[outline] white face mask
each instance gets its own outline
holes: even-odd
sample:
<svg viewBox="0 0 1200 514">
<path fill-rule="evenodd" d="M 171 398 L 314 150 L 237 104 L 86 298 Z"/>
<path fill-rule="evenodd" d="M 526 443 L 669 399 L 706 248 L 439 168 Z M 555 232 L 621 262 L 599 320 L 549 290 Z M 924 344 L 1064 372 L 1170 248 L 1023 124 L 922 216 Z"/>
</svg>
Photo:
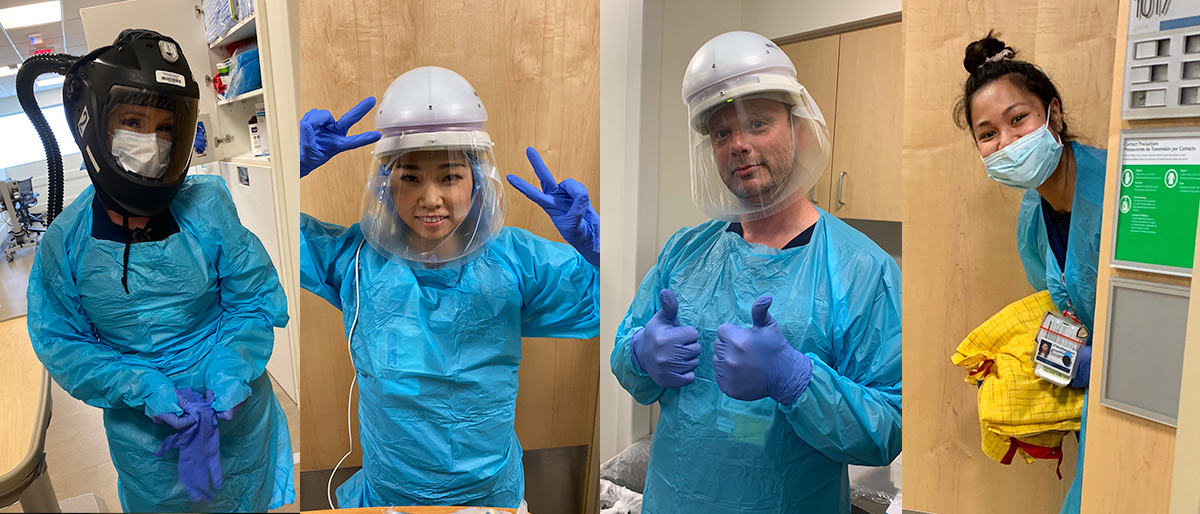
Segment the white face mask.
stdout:
<svg viewBox="0 0 1200 514">
<path fill-rule="evenodd" d="M 126 130 L 118 129 L 114 131 L 112 142 L 112 155 L 120 166 L 133 173 L 152 179 L 160 179 L 163 175 L 170 160 L 172 142 L 158 138 L 155 133 L 144 134 Z"/>
</svg>

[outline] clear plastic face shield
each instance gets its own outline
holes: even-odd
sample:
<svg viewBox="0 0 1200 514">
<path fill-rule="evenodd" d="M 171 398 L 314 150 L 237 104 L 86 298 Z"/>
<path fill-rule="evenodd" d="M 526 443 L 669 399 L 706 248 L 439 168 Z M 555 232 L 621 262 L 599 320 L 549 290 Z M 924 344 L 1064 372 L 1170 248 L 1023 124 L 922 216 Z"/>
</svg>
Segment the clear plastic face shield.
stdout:
<svg viewBox="0 0 1200 514">
<path fill-rule="evenodd" d="M 107 136 L 107 149 L 122 170 L 142 180 L 165 182 L 174 182 L 185 172 L 190 161 L 192 142 L 194 137 L 197 103 L 195 99 L 118 85 L 111 88 L 108 103 L 104 107 L 102 120 Z"/>
<path fill-rule="evenodd" d="M 411 133 L 384 139 L 377 146 L 371 175 L 365 188 L 361 226 L 367 241 L 379 252 L 394 261 L 414 267 L 437 267 L 461 263 L 477 255 L 497 236 L 504 222 L 505 206 L 503 183 L 497 171 L 490 141 L 486 133 L 477 131 Z"/>
<path fill-rule="evenodd" d="M 769 91 L 709 102 L 713 104 L 693 115 L 690 134 L 693 198 L 698 208 L 714 219 L 740 222 L 764 218 L 791 206 L 813 186 L 826 166 L 830 148 L 825 122 L 818 108 L 803 88 L 797 92 Z"/>
</svg>

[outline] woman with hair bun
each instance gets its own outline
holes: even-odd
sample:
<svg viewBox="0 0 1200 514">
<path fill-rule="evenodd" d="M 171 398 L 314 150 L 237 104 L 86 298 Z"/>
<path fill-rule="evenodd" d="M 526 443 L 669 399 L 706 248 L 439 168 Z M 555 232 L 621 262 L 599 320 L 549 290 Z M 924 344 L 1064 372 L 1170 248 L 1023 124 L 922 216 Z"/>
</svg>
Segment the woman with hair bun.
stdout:
<svg viewBox="0 0 1200 514">
<path fill-rule="evenodd" d="M 1009 187 L 1025 190 L 1017 225 L 1018 249 L 1029 283 L 1036 290 L 1049 290 L 1056 308 L 1077 319 L 1092 333 L 1095 311 L 1096 288 L 1107 151 L 1080 144 L 1067 128 L 1062 98 L 1054 82 L 1039 67 L 1018 57 L 1017 52 L 991 33 L 966 47 L 963 64 L 969 75 L 963 86 L 963 95 L 954 109 L 956 124 L 972 134 L 989 177 Z M 1087 403 L 1085 398 L 1075 476 L 1060 513 L 1078 514 L 1084 457 Z M 1078 355 L 1077 371 L 1069 386 L 1086 389 L 1090 378 L 1091 350 L 1090 339 Z"/>
</svg>

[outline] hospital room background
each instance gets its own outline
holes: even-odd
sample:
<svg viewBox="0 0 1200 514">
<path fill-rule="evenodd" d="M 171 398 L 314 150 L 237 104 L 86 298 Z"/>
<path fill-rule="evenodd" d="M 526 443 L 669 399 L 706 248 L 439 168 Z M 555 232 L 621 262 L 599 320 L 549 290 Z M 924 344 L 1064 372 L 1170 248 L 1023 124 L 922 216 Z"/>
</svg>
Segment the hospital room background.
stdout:
<svg viewBox="0 0 1200 514">
<path fill-rule="evenodd" d="M 335 487 L 362 466 L 343 314 L 300 286 L 299 212 L 345 226 L 358 222 L 372 149 L 349 150 L 299 182 L 299 119 L 309 109 L 327 109 L 339 116 L 367 96 L 381 97 L 393 78 L 417 66 L 438 65 L 462 74 L 486 103 L 498 170 L 535 181 L 524 148 L 536 147 L 557 179 L 574 178 L 585 185 L 603 222 L 600 336 L 590 340 L 524 339 L 516 413 L 530 512 L 616 512 L 612 502 L 640 496 L 659 407 L 639 405 L 618 383 L 609 364 L 618 328 L 642 279 L 674 232 L 709 220 L 692 201 L 686 107 L 680 97 L 680 81 L 695 50 L 716 35 L 737 29 L 762 34 L 784 49 L 827 122 L 832 151 L 819 182 L 806 194 L 813 204 L 868 236 L 898 263 L 904 275 L 904 451 L 889 467 L 850 467 L 851 500 L 855 514 L 1058 513 L 1076 470 L 1077 438 L 1064 437 L 1062 457 L 998 464 L 982 451 L 979 390 L 951 360 L 963 338 L 1006 306 L 1033 293 L 1018 255 L 1015 227 L 1023 193 L 989 179 L 971 134 L 955 125 L 953 109 L 964 88 L 963 48 L 992 31 L 1051 77 L 1062 93 L 1067 120 L 1082 144 L 1109 149 L 1096 302 L 1095 344 L 1081 513 L 1197 512 L 1200 495 L 1200 398 L 1186 393 L 1200 386 L 1200 328 L 1200 308 L 1192 298 L 1190 273 L 1133 268 L 1114 261 L 1122 132 L 1155 129 L 1168 134 L 1195 129 L 1200 113 L 1138 115 L 1128 102 L 1151 99 L 1159 75 L 1131 83 L 1135 38 L 1156 42 L 1149 66 L 1183 67 L 1182 90 L 1200 83 L 1200 42 L 1185 24 L 1152 37 L 1133 34 L 1139 10 L 1169 20 L 1168 8 L 1200 11 L 1200 1 L 957 0 L 560 0 L 495 2 L 254 0 L 239 14 L 236 2 L 205 0 L 49 1 L 50 18 L 7 22 L 4 9 L 38 2 L 0 0 L 0 22 L 11 45 L 0 44 L 0 265 L 0 367 L 0 421 L 16 428 L 0 430 L 0 479 L 14 473 L 40 477 L 38 482 L 0 480 L 0 498 L 47 484 L 64 512 L 115 512 L 121 509 L 100 410 L 73 398 L 45 376 L 25 333 L 25 293 L 47 202 L 46 156 L 15 96 L 14 76 L 21 60 L 47 50 L 78 55 L 110 43 L 121 29 L 136 25 L 174 36 L 187 56 L 201 89 L 200 120 L 206 126 L 206 151 L 193 157 L 191 173 L 223 176 L 243 223 L 264 243 L 287 295 L 290 324 L 275 330 L 274 352 L 267 369 L 288 419 L 295 465 L 296 502 L 280 511 L 328 509 L 327 483 Z M 63 118 L 61 81 L 45 74 L 36 86 L 38 100 L 63 149 L 66 206 L 91 183 Z M 1131 293 L 1161 292 L 1169 337 L 1152 351 L 1167 353 L 1149 370 L 1118 367 L 1116 349 L 1141 349 L 1152 338 L 1131 328 L 1148 315 Z M 1102 387 L 1111 373 L 1114 385 L 1150 383 L 1179 404 L 1166 421 L 1113 399 Z M 506 223 L 553 241 L 563 240 L 542 209 L 509 187 Z M 254 48 L 262 82 L 244 91 L 221 93 L 232 65 L 245 65 Z M 372 111 L 350 133 L 372 129 Z M 211 21 L 222 4 L 229 19 Z M 0 512 L 23 512 L 18 502 Z"/>
</svg>

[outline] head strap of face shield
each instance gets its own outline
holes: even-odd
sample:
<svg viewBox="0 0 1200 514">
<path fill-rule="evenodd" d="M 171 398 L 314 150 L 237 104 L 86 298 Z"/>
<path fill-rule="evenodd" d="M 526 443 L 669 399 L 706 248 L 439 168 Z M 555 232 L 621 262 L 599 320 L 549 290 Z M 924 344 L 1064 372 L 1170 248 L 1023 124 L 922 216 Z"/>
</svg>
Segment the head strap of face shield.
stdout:
<svg viewBox="0 0 1200 514">
<path fill-rule="evenodd" d="M 798 115 L 795 108 L 798 100 L 791 94 L 779 91 L 766 91 L 768 92 L 753 93 L 737 98 L 735 101 L 744 102 L 756 99 L 763 99 L 772 100 L 784 105 L 789 112 Z M 728 102 L 716 104 L 701 116 L 701 120 L 703 124 L 702 133 L 707 135 L 707 125 L 712 116 L 725 107 Z"/>
<path fill-rule="evenodd" d="M 485 166 L 493 166 L 468 149 L 460 149 L 459 151 L 467 160 L 472 173 L 473 184 L 472 191 L 472 199 L 482 186 L 482 181 L 485 180 Z M 398 161 L 389 159 L 386 163 L 380 164 L 378 172 L 383 175 L 389 175 L 393 172 L 392 167 Z M 447 152 L 451 149 L 445 149 Z"/>
<path fill-rule="evenodd" d="M 760 74 L 738 77 L 724 82 L 697 94 L 688 104 L 692 128 L 702 134 L 707 134 L 707 122 L 712 113 L 726 103 L 741 99 L 753 98 L 766 93 L 779 93 L 786 99 L 781 102 L 791 106 L 800 104 L 804 89 L 795 79 L 775 74 Z"/>
<path fill-rule="evenodd" d="M 430 150 L 455 148 L 472 149 L 485 145 L 489 148 L 495 145 L 485 131 L 471 130 L 463 131 L 411 132 L 383 138 L 375 145 L 374 154 L 379 157 L 415 150 Z"/>
</svg>

